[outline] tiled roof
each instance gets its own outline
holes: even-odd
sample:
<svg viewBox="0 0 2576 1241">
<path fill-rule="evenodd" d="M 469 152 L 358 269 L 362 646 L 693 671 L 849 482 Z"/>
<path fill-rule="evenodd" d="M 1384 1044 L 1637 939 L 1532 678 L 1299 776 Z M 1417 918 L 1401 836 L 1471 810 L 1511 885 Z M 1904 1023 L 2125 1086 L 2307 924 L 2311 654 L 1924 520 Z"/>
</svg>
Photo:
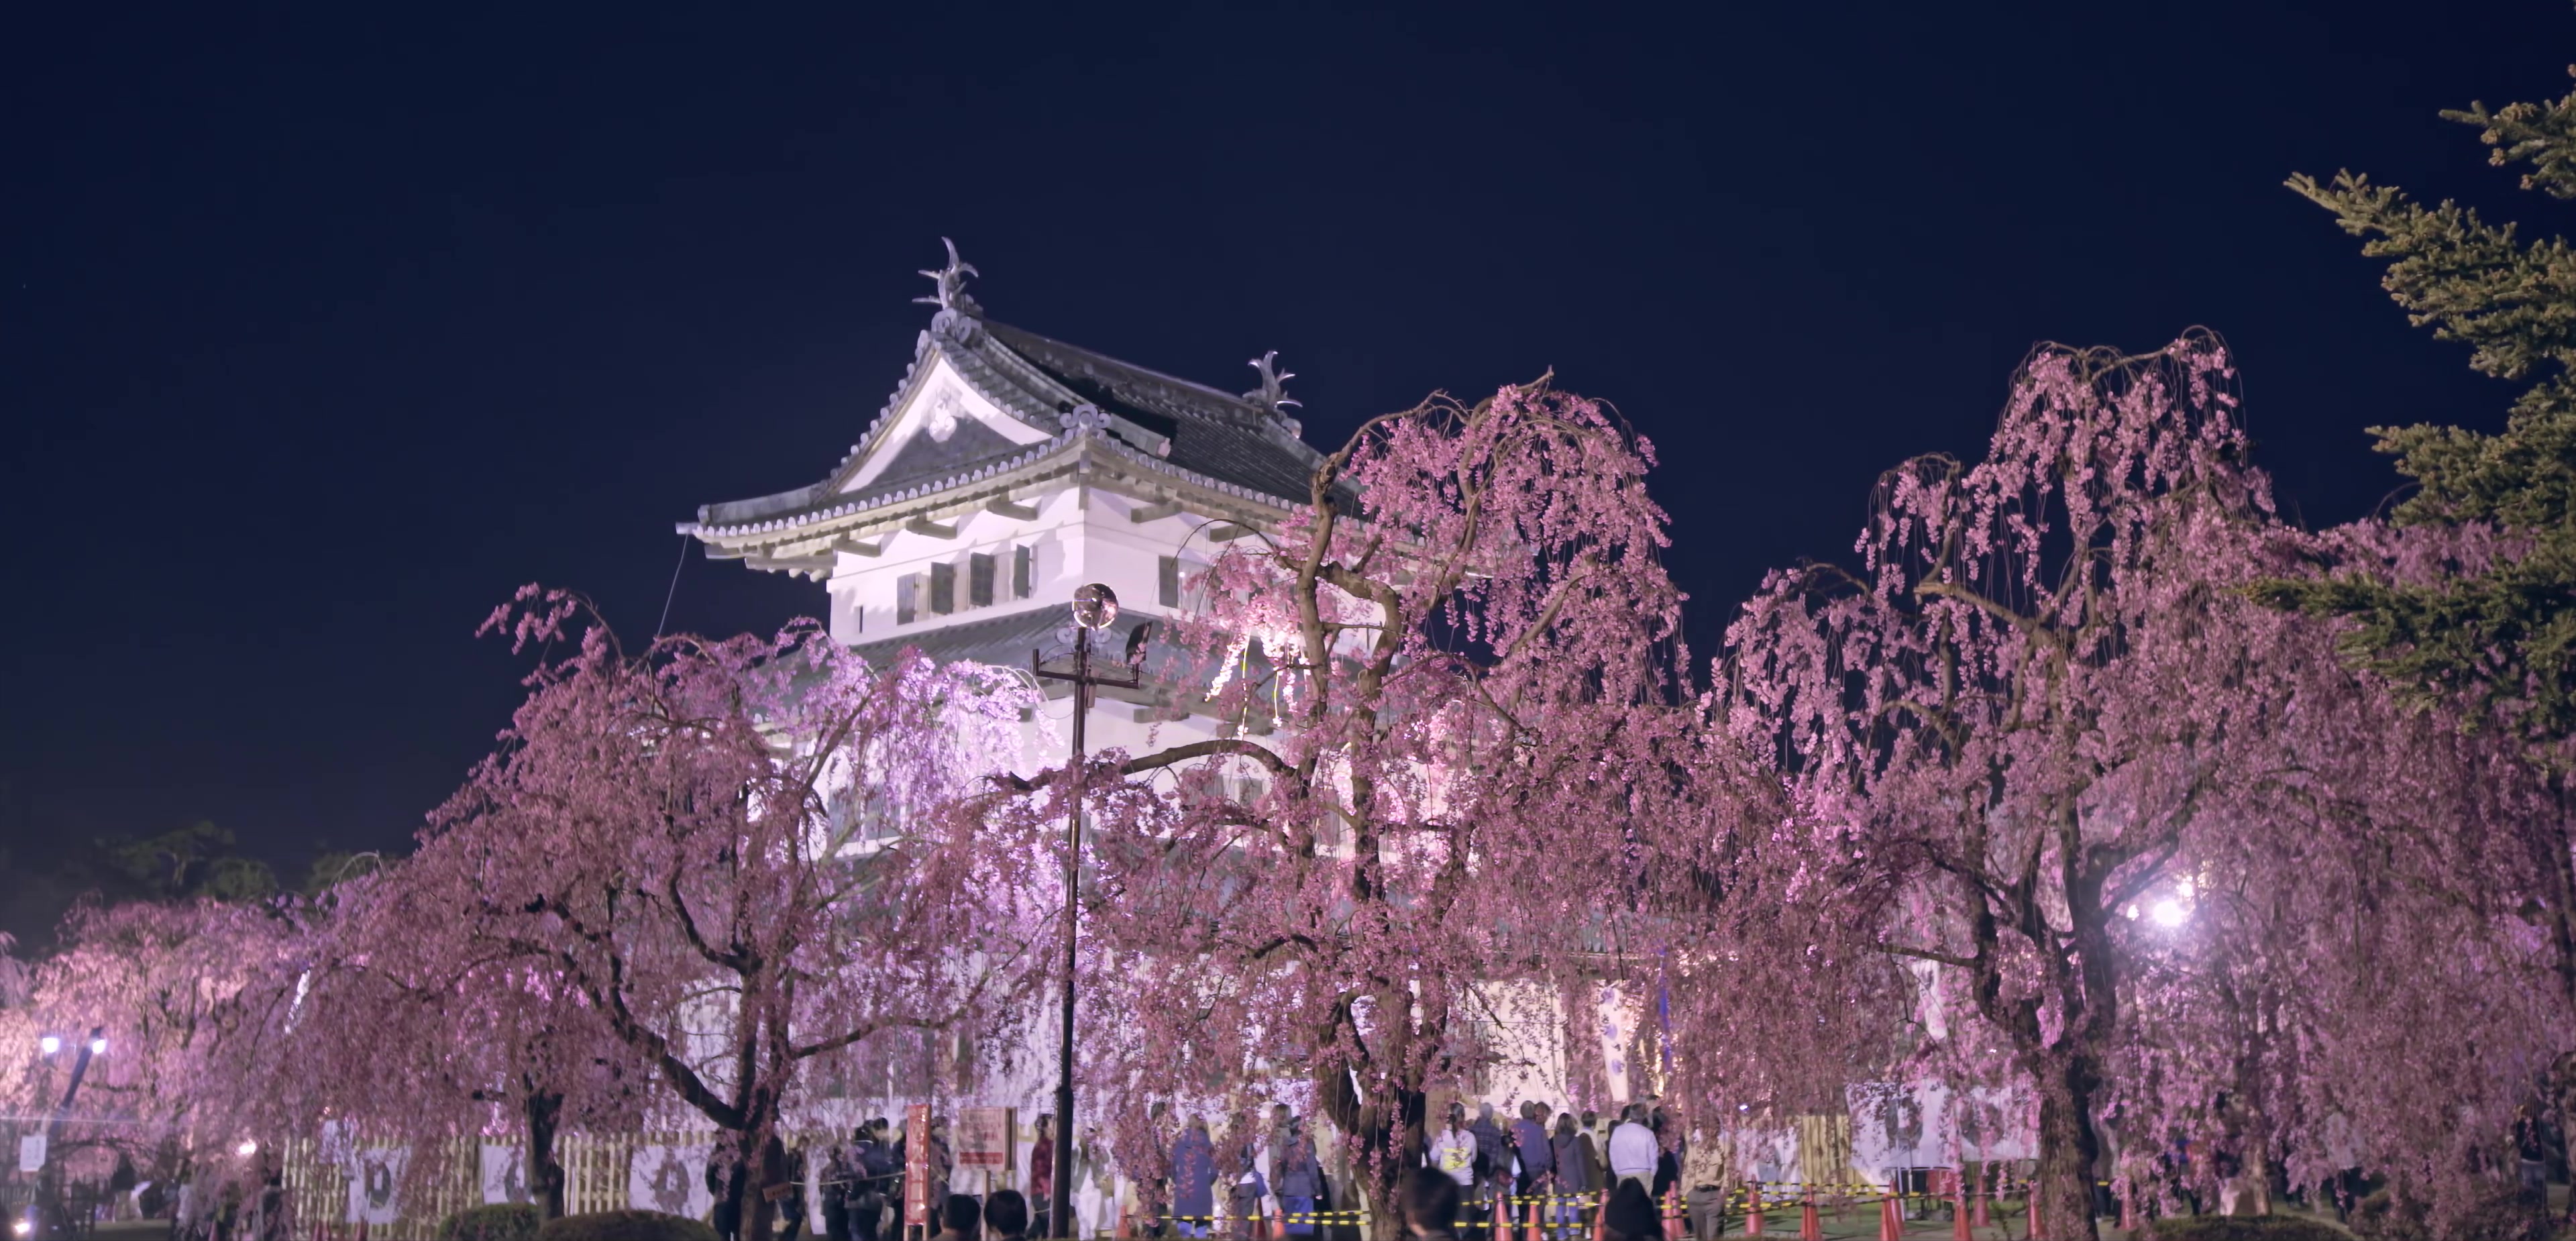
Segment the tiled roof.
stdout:
<svg viewBox="0 0 2576 1241">
<path fill-rule="evenodd" d="M 821 482 L 766 496 L 703 506 L 697 524 L 708 529 L 794 525 L 812 517 L 850 512 L 991 476 L 1064 446 L 1066 428 L 1058 416 L 1081 404 L 1092 404 L 1133 426 L 1110 432 L 1143 459 L 1176 468 L 1176 472 L 1291 506 L 1308 500 L 1310 474 L 1322 457 L 1298 438 L 1294 426 L 1238 397 L 1018 329 L 943 312 L 921 339 L 915 360 L 890 400 L 849 455 Z M 1019 446 L 969 419 L 948 442 L 878 443 L 935 354 L 946 357 L 972 385 L 1013 417 L 1058 437 L 1054 442 Z M 875 451 L 899 454 L 890 468 L 857 491 L 840 491 L 844 481 Z"/>
</svg>

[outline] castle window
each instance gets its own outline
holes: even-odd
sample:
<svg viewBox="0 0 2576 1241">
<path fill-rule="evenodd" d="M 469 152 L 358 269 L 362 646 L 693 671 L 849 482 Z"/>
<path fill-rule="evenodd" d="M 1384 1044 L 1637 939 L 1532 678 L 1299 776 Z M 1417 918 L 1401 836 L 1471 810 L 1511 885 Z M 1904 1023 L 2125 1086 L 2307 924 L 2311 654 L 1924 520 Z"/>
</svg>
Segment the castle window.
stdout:
<svg viewBox="0 0 2576 1241">
<path fill-rule="evenodd" d="M 994 556 L 986 553 L 970 554 L 969 568 L 968 603 L 970 607 L 990 607 L 995 601 L 995 587 L 996 565 Z"/>
<path fill-rule="evenodd" d="M 1176 607 L 1180 604 L 1181 586 L 1180 559 L 1173 556 L 1159 557 L 1159 602 L 1166 607 Z"/>
<path fill-rule="evenodd" d="M 916 574 L 908 574 L 899 578 L 896 583 L 896 621 L 899 625 L 913 623 L 917 618 L 917 603 L 920 586 L 920 577 Z"/>
<path fill-rule="evenodd" d="M 935 614 L 947 615 L 956 611 L 956 566 L 951 563 L 940 562 L 929 565 L 929 610 Z"/>
<path fill-rule="evenodd" d="M 1032 596 L 1034 584 L 1034 549 L 1026 544 L 1013 548 L 1013 565 L 1012 596 L 1018 599 L 1026 599 Z"/>
</svg>

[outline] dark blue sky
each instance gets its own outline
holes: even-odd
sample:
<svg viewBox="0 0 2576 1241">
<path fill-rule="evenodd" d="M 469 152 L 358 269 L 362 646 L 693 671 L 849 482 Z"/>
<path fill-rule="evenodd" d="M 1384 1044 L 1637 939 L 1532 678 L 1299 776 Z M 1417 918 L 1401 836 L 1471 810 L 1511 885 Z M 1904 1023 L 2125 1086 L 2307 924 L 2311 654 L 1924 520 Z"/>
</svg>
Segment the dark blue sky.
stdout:
<svg viewBox="0 0 2576 1241">
<path fill-rule="evenodd" d="M 986 273 L 974 290 L 994 317 L 1209 383 L 1251 385 L 1244 358 L 1279 348 L 1316 441 L 1439 387 L 1467 393 L 1555 368 L 1565 386 L 1616 401 L 1654 440 L 1702 652 L 1766 567 L 1846 551 L 1876 473 L 1921 450 L 1977 451 L 2016 361 L 2038 339 L 2150 348 L 2199 323 L 2237 347 L 2261 459 L 2312 523 L 2363 513 L 2395 484 L 2361 428 L 2419 418 L 2495 425 L 2510 394 L 2404 323 L 2349 239 L 2279 182 L 2343 166 L 2557 224 L 2437 108 L 2562 93 L 2576 25 L 2566 4 L 2369 7 L 2245 2 L 2191 6 L 1701 5 L 1619 9 L 862 5 L 752 18 L 698 5 L 658 20 L 621 6 L 413 18 L 376 4 L 261 16 L 63 4 L 20 12 L 0 54 L 0 492 L 12 533 L 0 761 L 15 847 L 215 819 L 271 854 L 400 843 L 505 723 L 519 665 L 473 626 L 529 579 L 590 590 L 625 629 L 652 630 L 694 505 L 808 483 L 839 458 L 899 377 L 926 311 L 909 303 L 946 234 Z M 731 632 L 819 606 L 820 588 L 691 558 L 678 584 L 673 626 Z"/>
</svg>

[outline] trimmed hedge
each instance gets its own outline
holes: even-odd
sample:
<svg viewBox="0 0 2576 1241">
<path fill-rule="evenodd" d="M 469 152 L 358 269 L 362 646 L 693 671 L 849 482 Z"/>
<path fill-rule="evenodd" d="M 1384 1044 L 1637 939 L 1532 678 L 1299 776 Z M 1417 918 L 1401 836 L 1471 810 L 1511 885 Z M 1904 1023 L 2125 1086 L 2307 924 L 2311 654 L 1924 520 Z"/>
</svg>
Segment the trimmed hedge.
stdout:
<svg viewBox="0 0 2576 1241">
<path fill-rule="evenodd" d="M 2212 1216 L 2174 1217 L 2155 1219 L 2139 1234 L 2142 1241 L 2350 1241 L 2351 1234 L 2332 1224 L 2296 1216 Z"/>
<path fill-rule="evenodd" d="M 538 1208 L 531 1204 L 494 1204 L 466 1209 L 447 1216 L 440 1223 L 436 1233 L 437 1241 L 531 1241 L 538 1233 L 541 1221 Z"/>
<path fill-rule="evenodd" d="M 710 1225 L 697 1220 L 653 1211 L 621 1210 L 560 1217 L 545 1224 L 534 1233 L 534 1241 L 720 1241 Z"/>
<path fill-rule="evenodd" d="M 2545 1241 L 2554 1234 L 2547 1218 L 2510 1192 L 2495 1194 L 2478 1203 L 2452 1223 L 2448 1236 L 2486 1241 Z M 2421 1205 L 2398 1199 L 2384 1188 L 2364 1198 L 2352 1213 L 2352 1231 L 2366 1241 L 2436 1241 L 2437 1233 Z"/>
</svg>

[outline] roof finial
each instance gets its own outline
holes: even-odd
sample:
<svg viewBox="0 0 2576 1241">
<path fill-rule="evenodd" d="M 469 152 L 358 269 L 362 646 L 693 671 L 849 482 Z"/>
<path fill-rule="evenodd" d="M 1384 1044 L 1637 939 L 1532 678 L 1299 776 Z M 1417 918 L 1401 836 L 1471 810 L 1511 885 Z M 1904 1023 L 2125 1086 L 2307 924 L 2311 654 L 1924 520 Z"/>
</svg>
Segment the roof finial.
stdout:
<svg viewBox="0 0 2576 1241">
<path fill-rule="evenodd" d="M 1286 417 L 1286 409 L 1300 406 L 1299 402 L 1285 397 L 1284 382 L 1295 377 L 1294 373 L 1280 372 L 1276 366 L 1277 350 L 1269 350 L 1260 358 L 1247 363 L 1259 373 L 1262 383 L 1259 389 L 1242 394 L 1243 399 L 1273 416 Z"/>
<path fill-rule="evenodd" d="M 936 270 L 922 270 L 917 273 L 936 282 L 935 295 L 912 299 L 915 303 L 934 305 L 943 310 L 966 315 L 980 315 L 980 308 L 965 289 L 967 277 L 981 275 L 973 265 L 963 262 L 954 241 L 941 237 L 947 252 L 947 266 Z"/>
</svg>

